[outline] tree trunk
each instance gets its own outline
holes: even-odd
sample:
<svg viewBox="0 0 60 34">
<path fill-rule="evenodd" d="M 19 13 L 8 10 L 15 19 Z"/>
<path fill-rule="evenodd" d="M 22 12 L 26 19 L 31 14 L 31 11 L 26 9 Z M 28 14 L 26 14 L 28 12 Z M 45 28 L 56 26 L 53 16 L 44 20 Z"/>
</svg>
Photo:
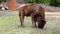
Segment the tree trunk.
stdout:
<svg viewBox="0 0 60 34">
<path fill-rule="evenodd" d="M 16 10 L 16 0 L 7 0 L 7 5 L 9 10 Z"/>
</svg>

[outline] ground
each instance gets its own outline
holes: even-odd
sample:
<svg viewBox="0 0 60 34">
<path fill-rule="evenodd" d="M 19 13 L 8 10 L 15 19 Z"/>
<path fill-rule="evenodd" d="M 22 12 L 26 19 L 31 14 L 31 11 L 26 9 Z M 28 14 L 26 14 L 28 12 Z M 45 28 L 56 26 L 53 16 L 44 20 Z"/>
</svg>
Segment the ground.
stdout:
<svg viewBox="0 0 60 34">
<path fill-rule="evenodd" d="M 30 20 L 31 17 L 25 17 L 24 26 L 25 27 L 21 27 L 18 25 L 20 25 L 18 13 L 18 11 L 12 11 L 6 10 L 8 11 L 0 11 L 0 34 L 60 34 L 60 12 L 45 12 L 46 20 L 47 23 L 46 24 L 43 29 L 36 28 L 32 28 L 31 18 Z"/>
</svg>

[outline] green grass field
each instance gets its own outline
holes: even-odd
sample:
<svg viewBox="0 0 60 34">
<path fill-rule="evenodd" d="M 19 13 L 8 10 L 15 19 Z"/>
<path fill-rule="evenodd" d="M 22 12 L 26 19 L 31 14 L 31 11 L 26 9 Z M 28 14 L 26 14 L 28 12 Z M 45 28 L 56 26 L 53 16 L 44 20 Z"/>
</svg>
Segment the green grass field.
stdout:
<svg viewBox="0 0 60 34">
<path fill-rule="evenodd" d="M 49 17 L 48 18 L 46 17 L 47 22 L 45 26 L 43 29 L 39 29 L 39 28 L 32 28 L 32 23 L 31 23 L 31 19 L 30 19 L 31 17 L 25 17 L 25 19 L 24 19 L 24 27 L 20 27 L 19 25 L 20 25 L 20 22 L 19 22 L 18 11 L 14 11 L 12 12 L 12 11 L 11 12 L 5 11 L 5 12 L 2 12 L 2 13 L 0 12 L 0 14 L 1 16 L 0 16 L 0 34 L 60 34 L 60 18 L 57 18 L 57 19 L 55 18 L 54 20 L 53 18 Z M 5 15 L 3 16 L 3 15 Z M 2 14 L 2 15 L 1 14 Z M 47 15 L 46 15 L 47 16 Z"/>
</svg>

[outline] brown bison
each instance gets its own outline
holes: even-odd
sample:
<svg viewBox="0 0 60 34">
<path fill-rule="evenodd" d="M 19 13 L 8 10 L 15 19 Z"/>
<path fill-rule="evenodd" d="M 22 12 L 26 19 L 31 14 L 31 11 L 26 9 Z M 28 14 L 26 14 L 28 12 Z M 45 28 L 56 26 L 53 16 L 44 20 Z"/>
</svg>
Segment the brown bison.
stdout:
<svg viewBox="0 0 60 34">
<path fill-rule="evenodd" d="M 37 27 L 36 22 L 38 23 L 38 28 L 41 28 L 41 30 L 44 26 L 46 22 L 45 21 L 45 15 L 44 8 L 42 7 L 38 4 L 23 4 L 19 6 L 19 15 L 21 23 L 21 26 L 24 26 L 23 21 L 24 23 L 24 17 L 27 16 L 31 16 L 32 21 L 32 25 L 33 27 Z"/>
</svg>

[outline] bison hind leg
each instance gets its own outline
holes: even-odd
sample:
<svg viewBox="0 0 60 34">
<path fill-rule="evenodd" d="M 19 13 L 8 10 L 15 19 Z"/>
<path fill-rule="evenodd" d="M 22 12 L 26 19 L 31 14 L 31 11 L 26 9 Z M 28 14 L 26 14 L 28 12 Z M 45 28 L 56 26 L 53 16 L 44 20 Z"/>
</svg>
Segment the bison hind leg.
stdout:
<svg viewBox="0 0 60 34">
<path fill-rule="evenodd" d="M 43 28 L 46 23 L 46 21 L 40 21 L 42 22 L 38 22 L 38 28 L 44 29 Z"/>
</svg>

